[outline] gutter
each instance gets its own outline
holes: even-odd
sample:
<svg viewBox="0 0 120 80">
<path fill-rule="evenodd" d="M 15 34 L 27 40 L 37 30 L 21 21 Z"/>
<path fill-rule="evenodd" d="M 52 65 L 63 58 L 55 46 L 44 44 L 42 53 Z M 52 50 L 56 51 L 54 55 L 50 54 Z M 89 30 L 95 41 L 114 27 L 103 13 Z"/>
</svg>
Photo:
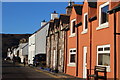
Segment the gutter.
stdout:
<svg viewBox="0 0 120 80">
<path fill-rule="evenodd" d="M 120 35 L 120 33 L 116 33 L 116 26 L 117 28 L 116 23 L 116 12 L 120 11 L 120 6 L 118 6 L 113 9 L 108 11 L 109 14 L 112 14 L 113 12 L 114 16 L 114 80 L 116 80 L 116 76 L 117 72 L 116 68 L 117 66 L 116 61 L 117 61 L 116 57 L 117 59 L 116 54 L 117 50 L 116 49 L 116 35 Z"/>
</svg>

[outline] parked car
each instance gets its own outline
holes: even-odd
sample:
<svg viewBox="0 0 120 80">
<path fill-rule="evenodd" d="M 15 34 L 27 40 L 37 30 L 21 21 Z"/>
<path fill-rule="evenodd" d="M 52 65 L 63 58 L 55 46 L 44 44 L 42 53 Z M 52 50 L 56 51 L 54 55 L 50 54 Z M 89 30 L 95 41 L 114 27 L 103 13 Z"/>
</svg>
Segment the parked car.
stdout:
<svg viewBox="0 0 120 80">
<path fill-rule="evenodd" d="M 33 66 L 37 67 L 40 63 L 39 58 L 38 56 L 35 56 L 33 60 Z"/>
<path fill-rule="evenodd" d="M 37 54 L 37 56 L 36 54 L 33 60 L 33 66 L 37 66 L 35 67 L 39 66 L 37 65 L 44 66 L 46 65 L 46 55 L 41 54 Z"/>
</svg>

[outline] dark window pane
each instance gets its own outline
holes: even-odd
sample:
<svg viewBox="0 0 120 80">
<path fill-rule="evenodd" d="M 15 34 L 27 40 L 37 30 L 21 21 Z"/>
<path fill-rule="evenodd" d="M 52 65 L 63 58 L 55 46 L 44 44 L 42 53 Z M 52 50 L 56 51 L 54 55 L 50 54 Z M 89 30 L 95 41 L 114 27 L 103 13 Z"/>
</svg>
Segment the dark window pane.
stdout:
<svg viewBox="0 0 120 80">
<path fill-rule="evenodd" d="M 69 51 L 72 52 L 72 50 Z"/>
<path fill-rule="evenodd" d="M 75 54 L 71 54 L 70 57 L 70 61 L 71 63 L 75 63 Z"/>
<path fill-rule="evenodd" d="M 102 8 L 101 9 L 101 24 L 108 22 L 108 16 L 107 12 L 109 8 L 109 5 L 106 6 Z"/>
<path fill-rule="evenodd" d="M 87 22 L 88 16 L 86 14 L 85 19 L 85 29 L 89 28 L 88 27 L 88 20 Z"/>
<path fill-rule="evenodd" d="M 73 50 L 73 52 L 76 52 L 76 50 Z"/>
<path fill-rule="evenodd" d="M 98 51 L 103 51 L 103 48 L 98 48 Z"/>
<path fill-rule="evenodd" d="M 75 21 L 74 21 L 72 26 L 73 28 L 72 33 L 75 33 Z"/>
<path fill-rule="evenodd" d="M 106 47 L 105 46 L 104 51 L 109 51 L 110 49 L 110 47 Z"/>
<path fill-rule="evenodd" d="M 110 66 L 110 54 L 106 53 L 102 53 L 104 54 L 98 54 L 98 65 Z"/>
</svg>

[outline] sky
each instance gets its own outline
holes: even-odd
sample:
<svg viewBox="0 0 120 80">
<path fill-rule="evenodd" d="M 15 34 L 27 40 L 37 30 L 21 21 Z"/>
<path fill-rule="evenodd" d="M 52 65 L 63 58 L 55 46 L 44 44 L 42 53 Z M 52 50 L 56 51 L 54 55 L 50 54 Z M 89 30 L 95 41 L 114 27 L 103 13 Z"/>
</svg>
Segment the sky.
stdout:
<svg viewBox="0 0 120 80">
<path fill-rule="evenodd" d="M 68 2 L 3 2 L 2 5 L 2 33 L 9 34 L 31 34 L 33 33 L 41 27 L 40 25 L 41 21 L 45 20 L 44 19 L 47 21 L 49 21 L 51 16 L 50 15 L 54 10 L 59 14 L 65 14 L 66 12 L 66 8 L 65 10 L 66 6 L 67 8 Z"/>
</svg>

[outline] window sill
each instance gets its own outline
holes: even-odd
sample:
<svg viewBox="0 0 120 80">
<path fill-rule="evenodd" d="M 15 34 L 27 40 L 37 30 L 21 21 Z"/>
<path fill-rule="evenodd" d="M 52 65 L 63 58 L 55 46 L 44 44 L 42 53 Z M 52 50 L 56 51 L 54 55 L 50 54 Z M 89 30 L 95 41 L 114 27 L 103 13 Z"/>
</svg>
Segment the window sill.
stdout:
<svg viewBox="0 0 120 80">
<path fill-rule="evenodd" d="M 75 33 L 74 33 L 69 36 L 70 37 L 75 37 Z"/>
<path fill-rule="evenodd" d="M 107 70 L 105 71 L 110 72 L 110 66 L 109 66 L 97 65 L 99 66 L 106 67 Z"/>
<path fill-rule="evenodd" d="M 87 29 L 83 31 L 82 30 L 81 34 L 85 34 L 89 31 Z"/>
<path fill-rule="evenodd" d="M 66 66 L 72 67 L 75 67 L 77 65 L 75 63 L 71 63 Z"/>
<path fill-rule="evenodd" d="M 97 26 L 96 30 L 99 30 L 110 27 L 108 26 L 108 22 L 103 24 L 101 24 L 98 28 Z"/>
</svg>

